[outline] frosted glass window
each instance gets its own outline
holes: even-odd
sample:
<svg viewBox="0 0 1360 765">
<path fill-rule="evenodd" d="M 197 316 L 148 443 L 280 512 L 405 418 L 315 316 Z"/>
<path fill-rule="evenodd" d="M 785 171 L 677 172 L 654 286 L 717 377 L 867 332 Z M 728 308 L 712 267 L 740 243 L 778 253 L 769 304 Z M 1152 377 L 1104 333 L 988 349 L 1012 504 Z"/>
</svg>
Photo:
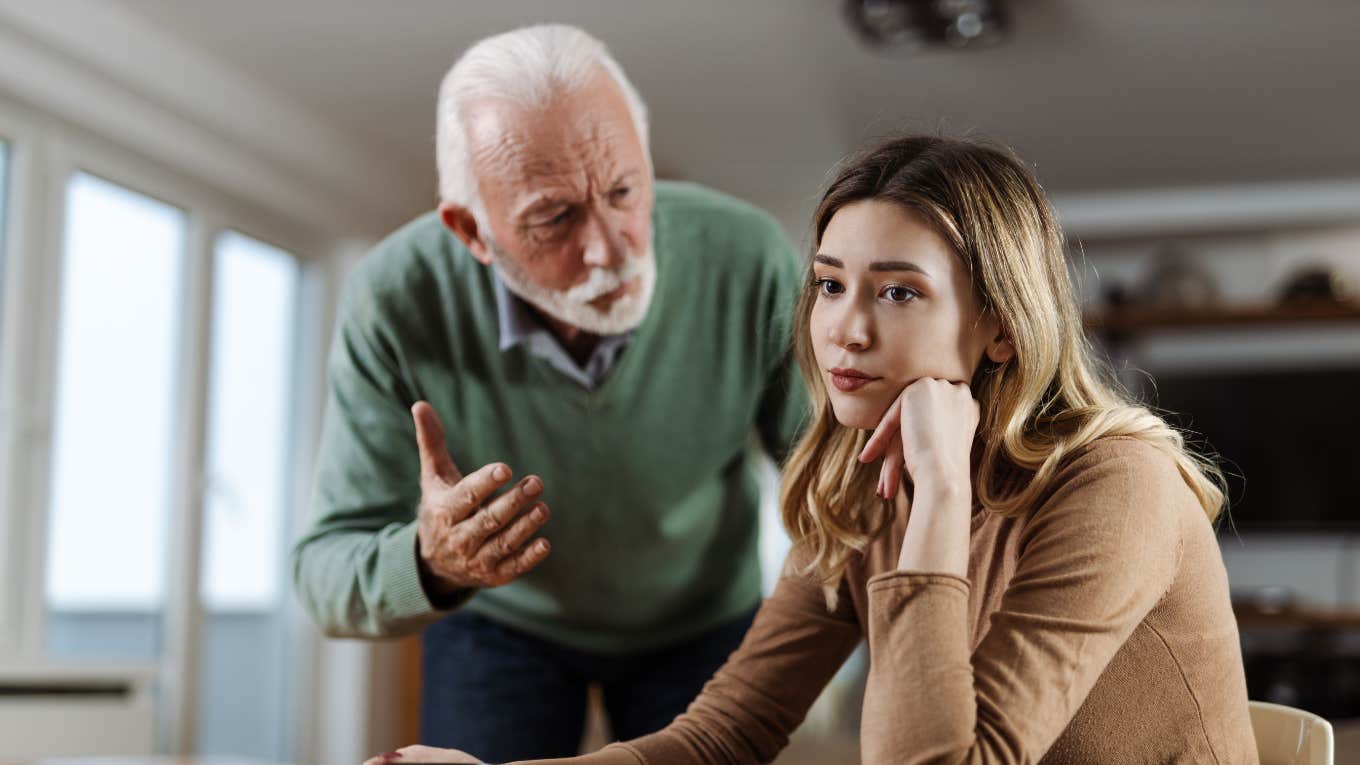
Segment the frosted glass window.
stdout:
<svg viewBox="0 0 1360 765">
<path fill-rule="evenodd" d="M 5 253 L 7 236 L 6 231 L 8 200 L 8 173 L 9 147 L 6 142 L 0 140 L 0 299 L 3 299 L 5 279 Z M 3 303 L 0 303 L 0 316 L 3 316 Z"/>
<path fill-rule="evenodd" d="M 67 185 L 52 437 L 46 595 L 49 612 L 114 612 L 156 615 L 163 609 L 165 597 L 176 371 L 187 222 L 184 211 L 88 174 L 76 173 Z M 58 637 L 48 645 L 55 652 L 98 650 L 93 646 L 75 649 Z"/>
<path fill-rule="evenodd" d="M 291 254 L 231 231 L 216 239 L 208 401 L 207 466 L 202 583 L 204 622 L 199 671 L 201 698 L 198 713 L 198 753 L 282 761 L 292 760 L 292 691 L 294 679 L 287 601 L 290 579 L 286 565 L 291 471 L 289 456 L 299 284 L 299 265 Z"/>
<path fill-rule="evenodd" d="M 285 592 L 284 555 L 289 482 L 288 447 L 298 287 L 298 264 L 291 254 L 236 233 L 226 233 L 216 240 L 215 255 L 208 430 L 208 488 L 204 531 L 203 600 L 209 610 L 266 610 L 274 608 Z"/>
</svg>

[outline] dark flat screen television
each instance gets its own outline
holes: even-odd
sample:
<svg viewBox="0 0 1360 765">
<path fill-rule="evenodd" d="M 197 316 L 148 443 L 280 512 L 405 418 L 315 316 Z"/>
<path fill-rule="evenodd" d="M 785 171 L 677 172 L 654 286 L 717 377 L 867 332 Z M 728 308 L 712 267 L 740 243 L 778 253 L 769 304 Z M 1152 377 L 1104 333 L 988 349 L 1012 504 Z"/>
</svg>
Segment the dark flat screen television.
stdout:
<svg viewBox="0 0 1360 765">
<path fill-rule="evenodd" d="M 1360 370 L 1360 366 L 1333 369 L 1184 372 L 1152 372 L 1156 387 L 1143 383 L 1142 398 L 1162 410 L 1170 422 L 1185 431 L 1192 443 L 1201 442 L 1220 455 L 1228 480 L 1230 517 L 1220 522 L 1219 533 L 1264 531 L 1279 532 L 1360 531 Z"/>
</svg>

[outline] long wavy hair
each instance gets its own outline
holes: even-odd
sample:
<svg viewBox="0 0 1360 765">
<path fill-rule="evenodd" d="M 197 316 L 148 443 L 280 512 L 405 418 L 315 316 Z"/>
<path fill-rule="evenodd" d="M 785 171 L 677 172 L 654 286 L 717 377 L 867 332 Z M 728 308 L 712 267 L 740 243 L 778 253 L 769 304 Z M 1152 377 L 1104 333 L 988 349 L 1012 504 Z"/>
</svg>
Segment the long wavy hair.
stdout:
<svg viewBox="0 0 1360 765">
<path fill-rule="evenodd" d="M 1212 523 L 1224 507 L 1225 477 L 1212 460 L 1189 449 L 1181 433 L 1129 395 L 1089 344 L 1068 272 L 1062 234 L 1040 186 L 1024 163 L 1008 150 L 975 141 L 929 136 L 896 137 L 845 161 L 836 169 L 813 218 L 813 253 L 833 215 L 846 204 L 868 199 L 892 201 L 920 215 L 937 230 L 967 267 L 984 311 L 993 311 L 1016 353 L 1000 365 L 983 359 L 970 385 L 981 409 L 974 449 L 973 495 L 986 511 L 1013 515 L 1032 505 L 1051 482 L 1065 457 L 1102 436 L 1131 436 L 1150 444 L 1170 456 Z M 894 507 L 874 494 L 880 466 L 857 461 L 869 433 L 837 423 L 813 354 L 809 323 L 816 293 L 810 258 L 805 283 L 795 314 L 794 349 L 813 406 L 813 419 L 784 465 L 780 497 L 782 520 L 807 566 L 803 573 L 818 576 L 832 607 L 847 565 L 891 520 Z"/>
</svg>

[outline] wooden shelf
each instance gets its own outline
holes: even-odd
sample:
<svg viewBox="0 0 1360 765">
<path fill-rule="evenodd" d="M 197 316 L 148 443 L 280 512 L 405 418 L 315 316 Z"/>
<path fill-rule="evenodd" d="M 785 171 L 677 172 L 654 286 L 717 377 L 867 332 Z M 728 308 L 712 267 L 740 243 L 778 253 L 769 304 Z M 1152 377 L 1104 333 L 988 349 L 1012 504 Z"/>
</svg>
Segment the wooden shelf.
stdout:
<svg viewBox="0 0 1360 765">
<path fill-rule="evenodd" d="M 1264 610 L 1252 604 L 1237 602 L 1232 605 L 1240 629 L 1286 629 L 1310 631 L 1360 631 L 1360 609 L 1305 606 L 1291 606 L 1276 610 Z"/>
<path fill-rule="evenodd" d="M 1157 329 L 1248 328 L 1346 322 L 1360 322 L 1360 303 L 1317 302 L 1279 305 L 1269 304 L 1254 305 L 1250 304 L 1196 308 L 1130 307 L 1087 313 L 1083 322 L 1088 332 L 1111 333 L 1129 333 Z"/>
</svg>

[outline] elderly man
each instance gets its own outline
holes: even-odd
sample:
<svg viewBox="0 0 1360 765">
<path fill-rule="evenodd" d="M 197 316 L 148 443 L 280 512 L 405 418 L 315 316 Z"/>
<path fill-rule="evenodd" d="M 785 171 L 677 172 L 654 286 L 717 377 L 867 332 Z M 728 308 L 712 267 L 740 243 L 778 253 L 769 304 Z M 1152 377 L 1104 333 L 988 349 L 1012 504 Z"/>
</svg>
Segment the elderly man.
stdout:
<svg viewBox="0 0 1360 765">
<path fill-rule="evenodd" d="M 602 44 L 573 27 L 523 28 L 478 42 L 450 69 L 440 91 L 437 131 L 441 205 L 380 243 L 347 282 L 330 360 L 330 393 L 317 470 L 317 520 L 293 551 L 295 583 L 308 612 L 332 636 L 385 637 L 424 631 L 422 737 L 425 743 L 457 747 L 492 761 L 573 754 L 581 740 L 588 683 L 599 683 L 615 735 L 628 739 L 658 729 L 683 710 L 743 636 L 759 599 L 754 431 L 767 453 L 782 459 L 805 415 L 806 402 L 788 351 L 789 322 L 800 276 L 792 249 L 770 217 L 729 197 L 697 186 L 653 181 L 645 107 Z"/>
</svg>

